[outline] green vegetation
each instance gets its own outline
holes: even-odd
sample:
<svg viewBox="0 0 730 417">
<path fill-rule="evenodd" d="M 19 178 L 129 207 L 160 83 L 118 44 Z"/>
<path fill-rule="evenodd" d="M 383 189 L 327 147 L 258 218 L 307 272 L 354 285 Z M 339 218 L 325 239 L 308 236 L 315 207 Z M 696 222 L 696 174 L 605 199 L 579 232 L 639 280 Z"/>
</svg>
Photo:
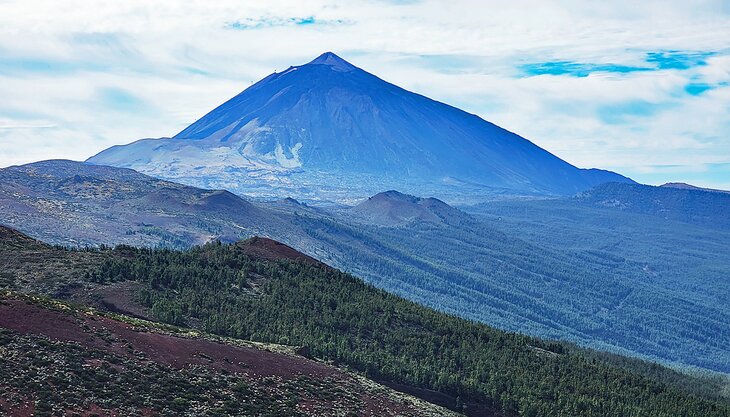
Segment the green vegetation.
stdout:
<svg viewBox="0 0 730 417">
<path fill-rule="evenodd" d="M 491 202 L 467 209 L 476 219 L 447 225 L 421 223 L 394 228 L 368 226 L 346 227 L 340 222 L 299 216 L 296 224 L 317 241 L 339 249 L 338 264 L 374 285 L 435 309 L 492 325 L 499 328 L 546 338 L 571 341 L 584 346 L 726 373 L 730 373 L 730 288 L 727 284 L 727 273 L 730 269 L 730 229 L 719 227 L 712 228 L 651 215 L 593 205 L 577 199 Z M 707 214 L 713 206 L 699 212 Z"/>
<path fill-rule="evenodd" d="M 563 345 L 505 332 L 428 309 L 376 289 L 344 273 L 299 262 L 267 261 L 250 257 L 242 246 L 210 244 L 187 251 L 120 248 L 88 277 L 98 283 L 132 279 L 146 284 L 138 298 L 161 320 L 176 324 L 199 324 L 205 331 L 246 339 L 303 346 L 314 356 L 331 360 L 358 370 L 375 379 L 435 390 L 453 397 L 468 410 L 483 407 L 500 411 L 507 415 L 546 416 L 727 416 L 730 408 L 724 403 L 685 392 L 674 386 L 649 377 L 647 372 L 629 372 L 626 366 L 612 366 L 603 361 L 567 351 Z"/>
<path fill-rule="evenodd" d="M 497 259 L 520 258 L 514 263 L 532 274 L 532 285 L 518 272 L 509 274 L 515 278 L 508 281 L 512 294 L 524 296 L 527 300 L 539 294 L 545 298 L 537 303 L 517 305 L 518 311 L 536 314 L 549 325 L 527 330 L 542 336 L 569 339 L 584 345 L 623 354 L 630 353 L 670 362 L 730 373 L 730 287 L 726 278 L 730 267 L 730 229 L 721 225 L 712 227 L 675 220 L 680 217 L 692 218 L 692 214 L 677 212 L 678 206 L 666 201 L 667 213 L 654 215 L 636 213 L 646 202 L 628 193 L 605 193 L 591 197 L 605 202 L 598 206 L 595 200 L 569 199 L 494 202 L 467 209 L 498 236 L 513 235 L 532 246 L 533 250 L 516 249 L 503 257 L 495 252 Z M 517 330 L 514 316 L 495 324 Z M 704 213 L 706 223 L 713 220 L 707 213 L 719 205 L 713 204 L 694 213 Z M 699 205 L 686 203 L 685 211 L 694 211 Z M 423 238 L 426 234 L 412 233 L 414 239 Z M 608 184 L 594 192 L 613 188 Z M 694 191 L 688 194 L 711 194 Z M 467 263 L 464 270 L 474 269 Z M 626 186 L 629 192 L 636 186 Z"/>
</svg>

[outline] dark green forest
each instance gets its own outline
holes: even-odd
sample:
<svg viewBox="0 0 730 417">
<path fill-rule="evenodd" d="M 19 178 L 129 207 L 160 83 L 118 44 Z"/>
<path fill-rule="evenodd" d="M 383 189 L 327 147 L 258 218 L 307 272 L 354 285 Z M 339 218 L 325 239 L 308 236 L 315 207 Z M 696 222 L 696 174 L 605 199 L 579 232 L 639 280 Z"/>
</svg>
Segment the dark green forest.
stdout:
<svg viewBox="0 0 730 417">
<path fill-rule="evenodd" d="M 183 251 L 142 249 L 121 246 L 85 279 L 99 283 L 132 280 L 144 283 L 138 298 L 158 320 L 175 325 L 198 326 L 212 333 L 253 340 L 303 346 L 302 353 L 349 367 L 377 380 L 438 391 L 455 398 L 454 407 L 468 412 L 480 409 L 493 410 L 512 416 L 725 416 L 730 415 L 730 406 L 715 396 L 694 394 L 680 388 L 678 374 L 665 368 L 648 373 L 630 364 L 613 365 L 597 356 L 587 355 L 561 344 L 506 332 L 429 309 L 377 289 L 347 274 L 325 267 L 283 260 L 269 261 L 249 256 L 242 245 L 222 245 L 218 243 Z"/>
<path fill-rule="evenodd" d="M 675 221 L 578 205 L 569 200 L 494 202 L 470 209 L 475 221 L 452 225 L 421 223 L 398 227 L 361 226 L 345 228 L 338 223 L 301 216 L 296 221 L 316 240 L 337 247 L 341 254 L 337 265 L 348 265 L 348 271 L 379 287 L 438 310 L 487 323 L 499 328 L 551 339 L 569 340 L 590 347 L 730 373 L 730 312 L 726 307 L 730 301 L 726 279 L 730 264 L 730 233 Z"/>
</svg>

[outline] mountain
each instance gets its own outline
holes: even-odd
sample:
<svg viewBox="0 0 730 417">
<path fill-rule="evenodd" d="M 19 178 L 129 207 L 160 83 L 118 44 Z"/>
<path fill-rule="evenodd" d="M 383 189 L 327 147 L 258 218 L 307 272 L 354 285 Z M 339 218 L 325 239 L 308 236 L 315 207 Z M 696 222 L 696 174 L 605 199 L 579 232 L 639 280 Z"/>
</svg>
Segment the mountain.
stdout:
<svg viewBox="0 0 730 417">
<path fill-rule="evenodd" d="M 687 376 L 654 364 L 606 356 L 571 346 L 506 332 L 426 308 L 374 288 L 347 274 L 314 263 L 284 247 L 263 256 L 256 249 L 277 247 L 277 242 L 254 240 L 229 244 L 212 243 L 185 251 L 126 248 L 74 251 L 42 245 L 6 230 L 0 236 L 0 261 L 31 273 L 39 268 L 53 271 L 54 265 L 45 265 L 46 256 L 34 256 L 32 266 L 16 260 L 44 248 L 48 257 L 74 259 L 80 253 L 94 256 L 89 264 L 67 263 L 74 271 L 61 278 L 52 275 L 30 295 L 13 269 L 0 294 L 0 340 L 4 354 L 0 361 L 0 409 L 15 415 L 42 414 L 157 415 L 327 416 L 331 415 L 398 416 L 455 416 L 438 404 L 472 417 L 503 417 L 555 415 L 595 416 L 618 415 L 629 408 L 635 415 L 724 417 L 729 411 L 719 396 L 722 380 Z M 90 309 L 80 304 L 46 298 L 59 285 L 77 295 L 115 290 L 121 286 L 134 288 L 132 300 L 152 321 Z"/>
<path fill-rule="evenodd" d="M 363 222 L 386 226 L 395 226 L 415 222 L 442 223 L 454 223 L 467 218 L 468 216 L 440 200 L 433 198 L 419 198 L 392 190 L 376 194 L 347 211 Z"/>
<path fill-rule="evenodd" d="M 226 189 L 241 195 L 260 197 L 292 197 L 302 200 L 328 200 L 342 202 L 355 202 L 388 188 L 404 189 L 413 194 L 437 196 L 448 201 L 482 201 L 485 194 L 505 190 L 533 194 L 572 194 L 607 181 L 632 181 L 612 172 L 590 169 L 578 169 L 521 137 L 469 113 L 398 87 L 354 66 L 329 51 L 305 65 L 291 67 L 284 72 L 271 74 L 215 109 L 171 138 L 145 139 L 126 145 L 112 147 L 88 159 L 90 163 L 131 168 L 146 174 L 200 187 Z"/>
<path fill-rule="evenodd" d="M 730 193 L 730 191 L 724 190 L 705 188 L 695 186 L 690 184 L 684 183 L 675 182 L 666 183 L 661 185 L 660 187 L 670 188 L 683 189 L 697 190 L 702 191 L 716 192 L 725 193 Z"/>
<path fill-rule="evenodd" d="M 730 193 L 677 184 L 660 186 L 660 187 L 636 184 L 606 183 L 576 195 L 576 199 L 582 203 L 629 212 L 655 216 L 665 219 L 725 229 L 730 229 Z"/>
</svg>

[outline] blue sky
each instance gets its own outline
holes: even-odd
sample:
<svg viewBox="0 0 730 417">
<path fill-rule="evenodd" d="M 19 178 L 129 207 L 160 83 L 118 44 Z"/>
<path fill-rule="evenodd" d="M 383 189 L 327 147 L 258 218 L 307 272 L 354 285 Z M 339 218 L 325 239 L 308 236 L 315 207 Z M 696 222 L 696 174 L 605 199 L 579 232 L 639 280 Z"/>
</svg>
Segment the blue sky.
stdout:
<svg viewBox="0 0 730 417">
<path fill-rule="evenodd" d="M 577 166 L 612 169 L 645 183 L 684 181 L 703 186 L 730 189 L 730 35 L 730 1 L 709 1 L 584 2 L 576 0 L 512 1 L 320 1 L 149 1 L 0 0 L 0 155 L 0 167 L 50 158 L 83 159 L 109 146 L 146 137 L 171 136 L 220 103 L 271 72 L 307 62 L 328 49 L 391 82 L 467 110 L 523 136 Z"/>
</svg>

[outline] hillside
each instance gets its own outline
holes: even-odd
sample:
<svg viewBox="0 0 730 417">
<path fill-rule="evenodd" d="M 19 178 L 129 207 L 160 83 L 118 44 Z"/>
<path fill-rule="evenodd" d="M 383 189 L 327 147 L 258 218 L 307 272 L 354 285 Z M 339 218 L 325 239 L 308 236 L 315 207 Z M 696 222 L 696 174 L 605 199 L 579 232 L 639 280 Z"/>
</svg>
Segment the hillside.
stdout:
<svg viewBox="0 0 730 417">
<path fill-rule="evenodd" d="M 673 182 L 669 182 L 671 183 L 666 183 L 661 185 L 660 187 L 671 188 L 696 190 L 713 192 L 730 193 L 730 191 L 700 187 L 685 183 Z"/>
<path fill-rule="evenodd" d="M 602 332 L 601 339 L 610 341 L 605 332 L 614 332 L 616 342 L 611 350 L 621 346 L 632 346 L 634 352 L 653 353 L 653 356 L 670 360 L 679 366 L 688 364 L 730 373 L 730 352 L 725 348 L 730 342 L 730 329 L 726 324 L 730 318 L 726 307 L 730 301 L 730 289 L 725 278 L 730 268 L 730 259 L 727 255 L 730 242 L 730 233 L 719 225 L 725 220 L 715 214 L 707 226 L 669 219 L 662 215 L 637 213 L 628 209 L 587 203 L 577 198 L 526 201 L 503 201 L 462 208 L 482 222 L 486 222 L 501 233 L 521 236 L 524 241 L 554 253 L 564 253 L 577 262 L 581 261 L 593 271 L 585 275 L 595 291 L 604 286 L 606 292 L 585 305 L 584 313 L 569 319 L 575 329 L 590 316 L 592 323 L 584 328 L 594 332 Z M 586 293 L 582 290 L 565 292 L 564 305 L 572 304 Z M 721 213 L 724 209 L 707 206 L 699 210 L 704 213 Z M 567 312 L 574 308 L 561 308 L 557 301 L 550 305 Z"/>
<path fill-rule="evenodd" d="M 0 343 L 3 353 L 0 363 L 0 378 L 3 390 L 0 394 L 0 412 L 5 416 L 88 415 L 104 416 L 133 415 L 158 416 L 332 416 L 351 415 L 374 416 L 446 416 L 448 411 L 376 384 L 326 364 L 297 355 L 294 348 L 227 339 L 115 315 L 102 314 L 89 308 L 70 305 L 46 299 L 19 296 L 8 293 L 0 296 Z"/>
<path fill-rule="evenodd" d="M 719 230 L 583 205 L 565 208 L 564 217 L 555 218 L 556 213 L 547 203 L 519 201 L 509 206 L 512 211 L 498 211 L 508 203 L 487 203 L 484 208 L 498 214 L 448 226 L 419 223 L 396 227 L 360 226 L 354 231 L 332 222 L 324 227 L 319 220 L 300 217 L 298 223 L 320 241 L 338 244 L 347 270 L 379 287 L 433 308 L 512 331 L 572 341 L 599 349 L 647 357 L 679 365 L 689 365 L 726 372 L 730 369 L 730 333 L 726 324 L 730 319 L 726 307 L 730 294 L 724 278 L 730 265 L 727 255 L 730 235 Z M 521 207 L 528 211 L 521 217 Z"/>
<path fill-rule="evenodd" d="M 306 234 L 293 228 L 289 215 L 245 200 L 227 191 L 200 189 L 150 177 L 128 169 L 109 167 L 64 160 L 51 160 L 0 169 L 0 223 L 17 229 L 49 243 L 74 246 L 88 246 L 126 244 L 139 246 L 184 248 L 214 240 L 230 242 L 255 235 L 275 237 L 316 252 L 316 246 Z"/>
<path fill-rule="evenodd" d="M 138 283 L 137 299 L 153 318 L 173 324 L 195 326 L 207 332 L 264 342 L 299 346 L 308 356 L 327 359 L 354 369 L 389 385 L 475 416 L 507 415 L 570 415 L 593 416 L 618 415 L 691 416 L 725 416 L 730 410 L 717 399 L 717 391 L 691 394 L 674 381 L 690 378 L 665 369 L 650 377 L 634 365 L 617 367 L 566 346 L 505 332 L 433 311 L 376 289 L 346 274 L 310 262 L 269 259 L 247 253 L 246 245 L 209 244 L 189 251 L 149 250 L 124 247 L 114 250 L 93 251 L 104 258 L 101 262 L 76 276 L 87 282 L 79 284 L 100 287 L 128 282 Z M 220 363 L 215 355 L 187 360 Z M 710 381 L 694 380 L 685 386 L 713 385 Z M 17 249 L 0 253 L 2 260 L 16 255 Z M 62 256 L 73 252 L 54 248 Z"/>
<path fill-rule="evenodd" d="M 88 159 L 90 163 L 131 168 L 146 174 L 204 188 L 222 188 L 241 195 L 256 197 L 292 197 L 302 200 L 354 202 L 386 189 L 404 189 L 413 194 L 436 196 L 447 201 L 479 201 L 485 194 L 505 191 L 533 194 L 572 194 L 607 181 L 632 181 L 613 172 L 577 168 L 521 137 L 474 115 L 390 84 L 328 52 L 308 63 L 269 75 L 205 115 L 172 138 L 146 139 L 110 148 Z"/>
<path fill-rule="evenodd" d="M 243 233 L 254 233 L 256 225 L 265 214 L 249 203 L 225 191 L 202 190 L 152 178 L 130 170 L 84 164 L 76 162 L 57 160 L 0 169 L 0 208 L 4 213 L 2 223 L 25 229 L 47 241 L 71 245 L 91 245 L 107 242 L 185 247 L 197 243 L 203 243 L 214 237 L 235 240 Z M 227 216 L 233 218 L 242 230 L 236 230 L 221 219 L 219 213 L 224 210 L 236 214 Z"/>
<path fill-rule="evenodd" d="M 405 194 L 392 190 L 374 195 L 348 210 L 347 214 L 352 214 L 354 218 L 363 222 L 383 226 L 395 226 L 413 223 L 454 224 L 468 219 L 468 216 L 440 200 L 433 198 L 421 198 Z"/>
<path fill-rule="evenodd" d="M 704 226 L 721 228 L 726 230 L 730 229 L 730 193 L 693 187 L 675 185 L 666 185 L 658 187 L 635 184 L 608 183 L 596 187 L 579 194 L 576 199 L 583 203 L 634 213 L 652 215 L 668 220 L 672 220 Z"/>
</svg>

